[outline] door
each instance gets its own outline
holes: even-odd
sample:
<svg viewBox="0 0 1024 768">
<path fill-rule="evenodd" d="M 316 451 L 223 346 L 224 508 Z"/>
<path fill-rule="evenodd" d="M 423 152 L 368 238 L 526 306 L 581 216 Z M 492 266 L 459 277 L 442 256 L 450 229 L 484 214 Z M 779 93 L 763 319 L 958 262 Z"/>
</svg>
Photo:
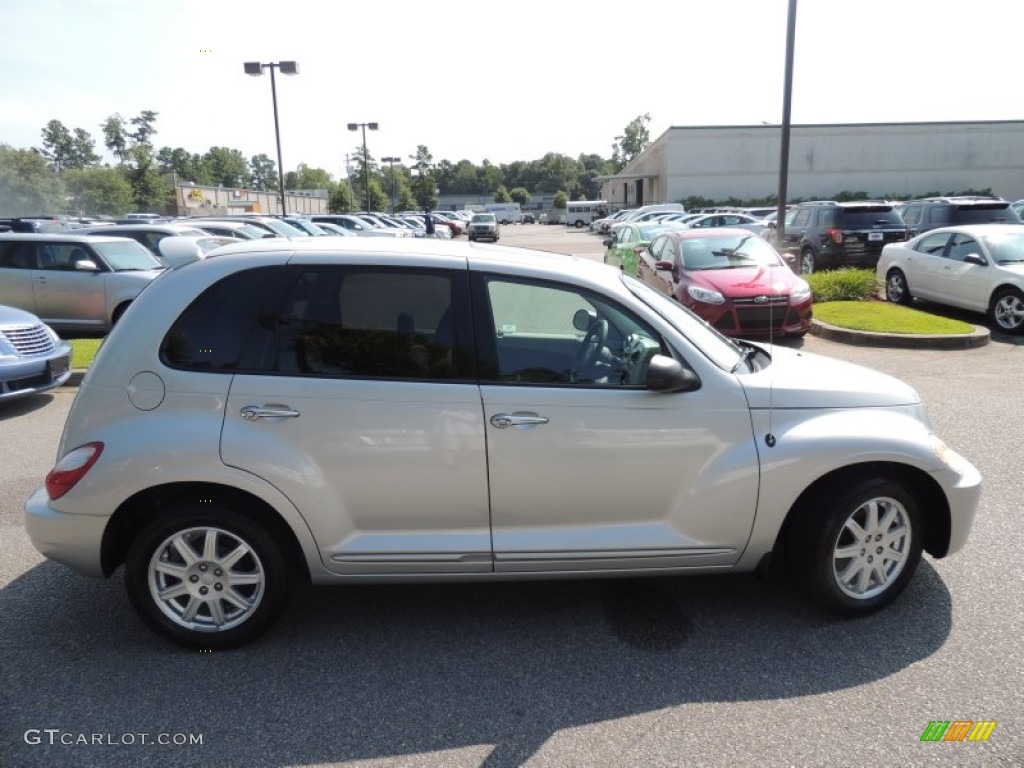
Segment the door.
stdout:
<svg viewBox="0 0 1024 768">
<path fill-rule="evenodd" d="M 938 299 L 940 292 L 941 274 L 948 264 L 944 254 L 951 235 L 947 232 L 939 232 L 927 235 L 920 240 L 914 250 L 906 251 L 907 255 L 900 266 L 904 270 L 909 288 L 912 295 L 927 299 Z"/>
<path fill-rule="evenodd" d="M 747 405 L 740 388 L 705 387 L 690 393 L 658 394 L 645 389 L 646 366 L 655 353 L 668 352 L 660 335 L 639 317 L 611 301 L 564 284 L 521 280 L 480 273 L 473 282 L 488 458 L 495 570 L 507 572 L 580 571 L 615 568 L 650 568 L 727 565 L 735 562 L 747 541 L 753 520 L 758 484 L 757 458 Z"/>
<path fill-rule="evenodd" d="M 986 259 L 985 252 L 981 245 L 975 238 L 963 233 L 953 233 L 942 265 L 936 272 L 936 298 L 951 305 L 983 312 L 987 311 L 991 288 L 989 275 L 992 266 L 964 262 L 967 255 L 975 255 Z"/>
<path fill-rule="evenodd" d="M 101 328 L 107 324 L 106 294 L 104 264 L 86 246 L 75 243 L 40 242 L 36 244 L 37 269 L 32 274 L 37 315 L 45 322 L 64 328 Z M 89 271 L 76 270 L 75 263 L 86 260 L 92 261 L 100 269 Z"/>
<path fill-rule="evenodd" d="M 473 378 L 465 271 L 385 267 L 306 265 L 289 268 L 287 295 L 279 311 L 259 311 L 254 322 L 256 346 L 273 345 L 273 370 L 267 373 L 243 372 L 235 376 L 227 402 L 221 449 L 224 462 L 264 478 L 289 497 L 307 521 L 328 569 L 342 574 L 491 572 L 492 566 L 483 421 L 478 386 Z"/>
</svg>

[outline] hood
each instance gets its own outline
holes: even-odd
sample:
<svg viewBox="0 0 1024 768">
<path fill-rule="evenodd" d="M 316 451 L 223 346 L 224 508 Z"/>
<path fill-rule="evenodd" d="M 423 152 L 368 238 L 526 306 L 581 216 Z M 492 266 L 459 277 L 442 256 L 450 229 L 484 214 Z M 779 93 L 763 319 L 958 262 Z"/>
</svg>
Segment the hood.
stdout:
<svg viewBox="0 0 1024 768">
<path fill-rule="evenodd" d="M 0 326 L 6 327 L 17 326 L 29 326 L 33 327 L 42 324 L 41 320 L 37 316 L 33 314 L 15 307 L 5 306 L 0 306 Z"/>
<path fill-rule="evenodd" d="M 756 373 L 738 374 L 738 378 L 745 390 L 751 408 L 840 408 L 887 407 L 917 405 L 921 403 L 921 398 L 913 388 L 896 378 L 868 368 L 827 357 L 776 346 L 757 345 L 771 353 L 772 364 Z"/>
<path fill-rule="evenodd" d="M 686 276 L 693 285 L 717 291 L 730 298 L 749 298 L 765 295 L 790 295 L 803 280 L 795 276 L 789 268 L 780 265 L 776 267 L 765 267 L 757 266 L 689 271 Z"/>
</svg>

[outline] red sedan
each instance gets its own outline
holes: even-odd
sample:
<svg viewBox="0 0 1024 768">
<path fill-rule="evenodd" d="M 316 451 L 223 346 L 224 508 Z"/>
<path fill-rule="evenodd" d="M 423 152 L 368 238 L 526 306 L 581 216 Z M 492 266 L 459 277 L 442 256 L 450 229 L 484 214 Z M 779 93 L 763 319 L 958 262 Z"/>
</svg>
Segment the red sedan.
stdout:
<svg viewBox="0 0 1024 768">
<path fill-rule="evenodd" d="M 712 230 L 680 230 L 668 231 L 656 237 L 640 259 L 639 276 L 641 280 L 678 301 L 724 334 L 738 337 L 776 335 L 802 336 L 809 330 L 812 316 L 812 294 L 808 283 L 795 274 L 768 242 L 746 230 L 730 228 L 719 228 Z"/>
</svg>

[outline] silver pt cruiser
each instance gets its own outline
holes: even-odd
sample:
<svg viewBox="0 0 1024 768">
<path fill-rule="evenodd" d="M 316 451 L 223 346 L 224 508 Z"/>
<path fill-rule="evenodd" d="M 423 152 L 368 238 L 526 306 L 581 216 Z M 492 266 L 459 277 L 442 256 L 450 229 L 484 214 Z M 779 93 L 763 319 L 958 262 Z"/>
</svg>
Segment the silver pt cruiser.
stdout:
<svg viewBox="0 0 1024 768">
<path fill-rule="evenodd" d="M 616 269 L 582 259 L 437 240 L 312 239 L 230 245 L 153 282 L 107 338 L 69 413 L 55 467 L 26 503 L 27 529 L 38 551 L 87 575 L 108 576 L 123 563 L 129 599 L 149 626 L 181 645 L 221 649 L 253 640 L 279 616 L 295 580 L 334 583 L 752 571 L 772 557 L 814 601 L 848 616 L 878 610 L 903 592 L 924 551 L 941 558 L 960 549 L 968 535 L 980 493 L 979 472 L 933 434 L 924 403 L 911 387 L 875 371 L 793 350 L 727 339 L 672 301 Z"/>
</svg>

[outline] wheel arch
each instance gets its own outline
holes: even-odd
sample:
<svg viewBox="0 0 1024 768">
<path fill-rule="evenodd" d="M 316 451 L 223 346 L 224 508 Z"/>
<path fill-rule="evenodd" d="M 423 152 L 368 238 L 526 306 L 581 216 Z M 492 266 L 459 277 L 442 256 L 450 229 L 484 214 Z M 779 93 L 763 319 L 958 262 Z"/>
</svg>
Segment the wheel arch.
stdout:
<svg viewBox="0 0 1024 768">
<path fill-rule="evenodd" d="M 1024 296 L 1024 290 L 1019 286 L 1013 283 L 1004 282 L 994 286 L 991 290 L 988 303 L 988 308 L 990 312 L 994 305 L 996 297 L 1004 291 L 1008 290 Z"/>
<path fill-rule="evenodd" d="M 871 477 L 881 477 L 902 483 L 910 489 L 920 504 L 919 511 L 924 522 L 923 542 L 924 550 L 936 558 L 943 558 L 948 552 L 951 535 L 951 521 L 949 504 L 939 484 L 926 472 L 915 467 L 894 462 L 866 462 L 836 469 L 818 478 L 799 495 L 787 513 L 776 539 L 773 552 L 781 554 L 794 526 L 798 525 L 801 517 L 807 514 L 814 499 L 837 485 L 850 485 Z"/>
<path fill-rule="evenodd" d="M 268 503 L 252 493 L 230 486 L 207 482 L 175 482 L 148 488 L 138 492 L 121 503 L 115 511 L 105 529 L 101 545 L 101 564 L 104 575 L 109 576 L 125 561 L 129 548 L 137 536 L 165 510 L 180 502 L 202 499 L 220 503 L 253 518 L 268 530 L 276 541 L 283 543 L 284 555 L 293 574 L 298 578 L 307 582 L 311 580 L 309 566 L 299 542 L 286 520 Z"/>
</svg>

